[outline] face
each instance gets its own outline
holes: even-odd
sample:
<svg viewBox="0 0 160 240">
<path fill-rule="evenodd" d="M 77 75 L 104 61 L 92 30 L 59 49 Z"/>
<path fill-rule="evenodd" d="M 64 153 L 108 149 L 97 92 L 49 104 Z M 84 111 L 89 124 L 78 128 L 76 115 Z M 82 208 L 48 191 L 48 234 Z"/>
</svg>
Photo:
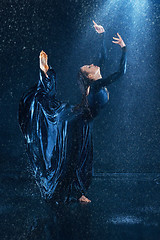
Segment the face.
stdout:
<svg viewBox="0 0 160 240">
<path fill-rule="evenodd" d="M 81 71 L 89 78 L 93 80 L 96 80 L 100 78 L 101 76 L 100 71 L 100 67 L 96 66 L 93 64 L 89 65 L 83 65 L 85 66 L 81 67 Z"/>
</svg>

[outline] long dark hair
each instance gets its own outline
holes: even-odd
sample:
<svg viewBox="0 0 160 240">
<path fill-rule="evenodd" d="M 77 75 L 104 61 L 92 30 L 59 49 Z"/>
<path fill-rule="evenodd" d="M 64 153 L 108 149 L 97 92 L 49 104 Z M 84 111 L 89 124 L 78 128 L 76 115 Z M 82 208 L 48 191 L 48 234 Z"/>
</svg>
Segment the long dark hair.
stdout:
<svg viewBox="0 0 160 240">
<path fill-rule="evenodd" d="M 87 76 L 86 73 L 81 71 L 81 68 L 78 73 L 77 80 L 80 90 L 82 94 L 82 96 L 81 103 L 77 105 L 76 105 L 74 109 L 76 110 L 80 110 L 80 109 L 84 112 L 90 114 L 88 115 L 92 116 L 91 113 L 89 106 L 88 100 L 87 97 L 87 90 L 90 85 L 91 81 Z"/>
</svg>

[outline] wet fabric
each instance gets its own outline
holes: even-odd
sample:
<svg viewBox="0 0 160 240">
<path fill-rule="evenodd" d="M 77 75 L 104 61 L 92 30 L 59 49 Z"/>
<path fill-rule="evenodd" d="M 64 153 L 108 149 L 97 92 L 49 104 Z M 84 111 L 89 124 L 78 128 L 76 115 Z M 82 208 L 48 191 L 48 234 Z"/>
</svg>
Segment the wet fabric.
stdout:
<svg viewBox="0 0 160 240">
<path fill-rule="evenodd" d="M 92 173 L 92 167 L 93 153 L 92 144 L 90 116 L 85 113 L 84 109 L 74 110 L 74 106 L 62 103 L 56 99 L 55 95 L 52 95 L 46 88 L 51 79 L 46 78 L 41 71 L 40 83 L 24 95 L 21 100 L 19 110 L 19 122 L 26 141 L 28 153 L 30 158 L 34 175 L 37 183 L 41 191 L 42 196 L 46 198 L 50 198 L 54 197 L 66 201 L 70 198 L 79 198 L 83 192 L 84 193 L 90 184 Z"/>
<path fill-rule="evenodd" d="M 19 107 L 19 123 L 24 136 L 34 176 L 41 192 L 42 197 L 49 199 L 60 199 L 65 202 L 73 199 L 77 199 L 83 194 L 85 195 L 88 188 L 91 182 L 92 174 L 93 154 L 92 131 L 92 121 L 97 115 L 100 109 L 104 107 L 108 100 L 108 92 L 105 88 L 106 86 L 119 78 L 125 72 L 126 60 L 126 49 L 123 47 L 119 70 L 114 74 L 107 78 L 98 80 L 92 83 L 88 97 L 88 107 L 82 106 L 78 108 L 65 103 L 62 103 L 56 99 L 56 75 L 54 70 L 50 67 L 47 73 L 48 77 L 40 70 L 40 79 L 37 85 L 29 90 L 21 99 Z M 102 54 L 100 58 L 104 58 L 104 54 Z"/>
</svg>

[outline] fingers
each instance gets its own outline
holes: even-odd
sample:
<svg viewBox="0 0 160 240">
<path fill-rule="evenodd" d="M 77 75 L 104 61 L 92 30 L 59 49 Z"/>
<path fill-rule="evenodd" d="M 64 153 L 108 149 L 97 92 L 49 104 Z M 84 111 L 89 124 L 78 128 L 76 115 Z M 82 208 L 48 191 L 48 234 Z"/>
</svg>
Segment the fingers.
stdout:
<svg viewBox="0 0 160 240">
<path fill-rule="evenodd" d="M 95 27 L 97 25 L 95 21 L 93 19 L 93 23 Z"/>
<path fill-rule="evenodd" d="M 115 41 L 111 41 L 116 44 L 120 44 L 122 41 L 122 39 L 119 33 L 117 33 L 118 39 L 117 37 L 113 37 L 114 40 L 117 40 Z"/>
<path fill-rule="evenodd" d="M 118 42 L 115 41 L 111 41 L 114 42 L 112 43 L 119 44 L 119 40 Z"/>
<path fill-rule="evenodd" d="M 120 38 L 113 37 L 113 39 L 117 40 L 121 40 L 122 39 L 120 35 L 117 33 L 117 36 Z"/>
<path fill-rule="evenodd" d="M 113 39 L 118 41 L 120 39 L 118 38 L 113 37 Z"/>
<path fill-rule="evenodd" d="M 119 38 L 113 37 L 114 40 L 116 40 L 116 41 L 112 41 L 113 43 L 118 44 L 119 44 L 120 40 Z"/>
<path fill-rule="evenodd" d="M 43 54 L 43 50 L 42 50 L 39 55 L 39 59 Z"/>
<path fill-rule="evenodd" d="M 40 59 L 45 58 L 47 61 L 48 56 L 43 50 L 40 52 L 39 58 L 42 58 Z"/>
<path fill-rule="evenodd" d="M 40 55 L 48 55 L 42 50 L 40 53 Z"/>
<path fill-rule="evenodd" d="M 42 55 L 47 54 L 42 50 L 40 53 L 40 55 Z"/>
<path fill-rule="evenodd" d="M 118 32 L 117 34 L 120 40 L 121 39 L 122 39 L 120 35 L 119 34 Z"/>
</svg>

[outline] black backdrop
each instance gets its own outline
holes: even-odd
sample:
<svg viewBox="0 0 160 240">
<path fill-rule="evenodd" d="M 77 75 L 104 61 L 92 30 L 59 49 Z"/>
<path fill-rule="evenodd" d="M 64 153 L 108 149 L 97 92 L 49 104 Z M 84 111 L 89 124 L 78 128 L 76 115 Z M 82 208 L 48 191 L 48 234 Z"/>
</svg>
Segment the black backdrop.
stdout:
<svg viewBox="0 0 160 240">
<path fill-rule="evenodd" d="M 92 24 L 93 19 L 104 26 L 108 35 L 107 45 L 108 57 L 106 68 L 106 76 L 117 69 L 121 52 L 119 46 L 111 44 L 112 36 L 119 32 L 127 43 L 128 51 L 128 63 L 127 74 L 120 80 L 109 87 L 110 101 L 94 122 L 94 171 L 106 173 L 118 172 L 123 173 L 160 173 L 159 159 L 160 155 L 159 143 L 160 137 L 160 86 L 159 53 L 160 9 L 158 1 L 151 0 L 148 7 L 143 6 L 135 7 L 125 1 L 114 1 L 115 6 L 108 3 L 111 1 L 90 0 L 82 1 L 72 0 L 68 1 L 52 0 L 1 0 L 0 5 L 1 24 L 0 35 L 1 42 L 0 49 L 1 57 L 0 61 L 1 71 L 0 84 L 1 88 L 0 103 L 1 112 L 0 123 L 1 139 L 0 137 L 1 169 L 15 169 L 19 167 L 22 172 L 27 165 L 27 157 L 25 153 L 24 141 L 18 125 L 17 116 L 19 100 L 23 92 L 38 81 L 39 73 L 39 54 L 42 49 L 49 55 L 49 64 L 55 67 L 58 77 L 58 99 L 74 104 L 80 101 L 80 94 L 76 80 L 77 72 L 80 66 L 84 64 L 92 63 L 92 59 L 96 56 L 99 50 L 99 44 L 98 36 L 94 31 Z"/>
</svg>

